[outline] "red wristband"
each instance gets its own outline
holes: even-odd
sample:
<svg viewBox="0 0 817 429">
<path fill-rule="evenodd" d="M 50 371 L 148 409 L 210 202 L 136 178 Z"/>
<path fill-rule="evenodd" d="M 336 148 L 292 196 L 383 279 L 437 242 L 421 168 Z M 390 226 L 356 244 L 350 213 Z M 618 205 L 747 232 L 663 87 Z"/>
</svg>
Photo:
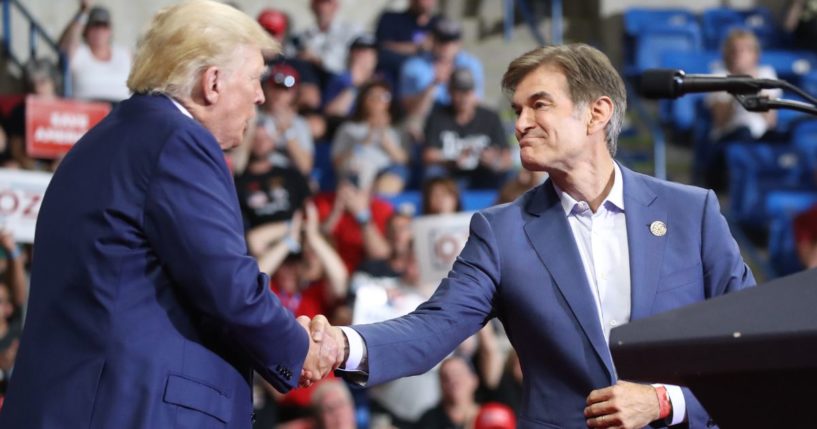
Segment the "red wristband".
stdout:
<svg viewBox="0 0 817 429">
<path fill-rule="evenodd" d="M 665 386 L 655 386 L 656 393 L 658 398 L 659 406 L 659 419 L 661 420 L 665 419 L 671 415 L 672 407 L 667 390 Z"/>
</svg>

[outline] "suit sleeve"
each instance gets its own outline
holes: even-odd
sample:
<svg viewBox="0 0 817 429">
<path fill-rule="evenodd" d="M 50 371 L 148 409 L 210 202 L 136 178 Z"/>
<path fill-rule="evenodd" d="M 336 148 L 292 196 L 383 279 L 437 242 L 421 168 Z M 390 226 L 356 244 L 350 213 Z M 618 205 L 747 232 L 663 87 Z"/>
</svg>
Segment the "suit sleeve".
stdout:
<svg viewBox="0 0 817 429">
<path fill-rule="evenodd" d="M 379 323 L 354 327 L 362 336 L 366 345 L 368 365 L 368 376 L 367 385 L 374 385 L 398 378 L 425 373 L 457 347 L 460 343 L 483 327 L 494 315 L 494 298 L 499 279 L 500 265 L 499 256 L 491 227 L 482 213 L 475 213 L 471 220 L 470 234 L 467 242 L 447 278 L 443 280 L 434 295 L 413 312 L 403 317 Z"/>
<path fill-rule="evenodd" d="M 197 311 L 220 324 L 227 335 L 242 347 L 259 373 L 280 391 L 287 391 L 297 383 L 308 348 L 308 337 L 305 331 L 269 290 L 267 276 L 259 271 L 256 261 L 248 256 L 235 189 L 220 150 L 212 137 L 198 135 L 191 131 L 180 131 L 166 143 L 159 157 L 145 205 L 144 229 L 148 240 L 158 259 L 181 293 Z"/>
<path fill-rule="evenodd" d="M 708 299 L 727 293 L 754 286 L 756 282 L 751 271 L 744 262 L 737 244 L 732 235 L 725 219 L 722 215 L 715 194 L 710 189 L 706 196 L 701 230 L 702 256 L 706 297 Z"/>
</svg>

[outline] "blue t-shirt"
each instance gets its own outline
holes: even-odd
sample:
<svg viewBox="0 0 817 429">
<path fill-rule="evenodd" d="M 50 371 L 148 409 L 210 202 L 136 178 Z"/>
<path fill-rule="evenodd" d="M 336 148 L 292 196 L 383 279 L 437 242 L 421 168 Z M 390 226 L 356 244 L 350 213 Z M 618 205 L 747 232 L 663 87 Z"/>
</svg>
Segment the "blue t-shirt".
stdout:
<svg viewBox="0 0 817 429">
<path fill-rule="evenodd" d="M 400 97 L 412 96 L 419 93 L 434 82 L 434 71 L 433 58 L 429 52 L 409 58 L 403 65 L 400 73 L 399 84 L 399 91 Z M 454 59 L 455 68 L 466 68 L 470 70 L 474 79 L 476 92 L 480 99 L 484 96 L 484 76 L 482 64 L 477 58 L 461 50 Z M 450 99 L 447 84 L 439 84 L 437 90 L 435 101 L 443 105 L 450 105 Z"/>
</svg>

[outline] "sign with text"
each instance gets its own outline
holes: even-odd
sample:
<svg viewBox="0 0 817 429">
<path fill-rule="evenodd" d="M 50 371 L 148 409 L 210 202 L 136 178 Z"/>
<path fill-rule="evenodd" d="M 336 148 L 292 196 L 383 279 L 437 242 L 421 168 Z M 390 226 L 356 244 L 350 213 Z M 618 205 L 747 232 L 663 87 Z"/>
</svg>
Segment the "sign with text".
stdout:
<svg viewBox="0 0 817 429">
<path fill-rule="evenodd" d="M 470 220 L 473 214 L 472 212 L 454 214 L 425 216 L 418 217 L 413 220 L 412 229 L 414 240 L 414 249 L 422 284 L 437 283 L 446 276 L 452 267 L 455 260 L 466 243 L 469 233 Z"/>
<path fill-rule="evenodd" d="M 23 243 L 32 243 L 34 239 L 35 227 L 38 214 L 44 194 L 52 176 L 50 173 L 28 171 L 12 169 L 0 169 L 0 227 L 11 230 L 16 241 Z"/>
<path fill-rule="evenodd" d="M 29 156 L 36 158 L 56 159 L 63 155 L 91 128 L 99 122 L 107 115 L 111 108 L 110 104 L 99 102 L 91 102 L 75 100 L 44 98 L 30 95 L 26 99 L 26 151 Z"/>
</svg>

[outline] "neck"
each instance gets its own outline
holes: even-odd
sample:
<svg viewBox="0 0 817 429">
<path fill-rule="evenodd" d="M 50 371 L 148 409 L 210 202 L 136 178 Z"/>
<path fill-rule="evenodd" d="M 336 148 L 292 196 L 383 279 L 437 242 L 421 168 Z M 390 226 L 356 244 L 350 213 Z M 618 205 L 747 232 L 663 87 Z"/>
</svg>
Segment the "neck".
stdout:
<svg viewBox="0 0 817 429">
<path fill-rule="evenodd" d="M 586 201 L 589 205 L 594 214 L 609 193 L 614 182 L 614 166 L 612 158 L 608 156 L 599 162 L 585 162 L 562 171 L 554 171 L 550 173 L 551 180 L 561 189 L 577 201 Z"/>
<path fill-rule="evenodd" d="M 460 111 L 455 112 L 455 120 L 459 125 L 463 125 L 471 121 L 475 114 L 476 109 L 472 108 L 467 108 Z"/>
</svg>

